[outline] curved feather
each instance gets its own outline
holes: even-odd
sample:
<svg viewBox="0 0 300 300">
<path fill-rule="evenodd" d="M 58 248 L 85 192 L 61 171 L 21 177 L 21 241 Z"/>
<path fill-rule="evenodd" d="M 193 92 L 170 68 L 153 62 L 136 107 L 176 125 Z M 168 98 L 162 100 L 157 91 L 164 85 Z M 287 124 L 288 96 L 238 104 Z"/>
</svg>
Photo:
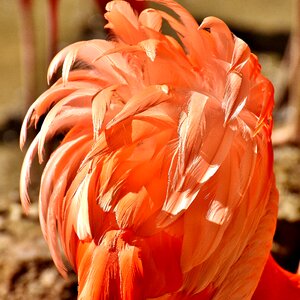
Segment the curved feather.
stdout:
<svg viewBox="0 0 300 300">
<path fill-rule="evenodd" d="M 205 18 L 200 27 L 188 11 L 172 0 L 156 0 L 152 1 L 171 10 L 171 14 L 157 9 L 146 9 L 138 16 L 126 1 L 111 1 L 107 6 L 107 26 L 113 34 L 111 41 L 95 40 L 76 43 L 59 52 L 50 65 L 48 73 L 48 82 L 61 68 L 61 78 L 36 100 L 25 117 L 21 132 L 20 145 L 25 144 L 27 127 L 43 122 L 25 157 L 21 173 L 20 193 L 23 206 L 26 212 L 29 206 L 28 186 L 30 178 L 30 168 L 35 155 L 43 162 L 43 153 L 49 142 L 58 134 L 63 137 L 45 164 L 40 190 L 40 219 L 42 230 L 57 268 L 64 276 L 66 272 L 60 248 L 79 277 L 78 299 L 251 299 L 259 280 L 269 253 L 276 220 L 277 196 L 272 168 L 273 158 L 270 138 L 272 127 L 273 89 L 271 83 L 261 75 L 260 65 L 246 43 L 234 36 L 224 22 L 214 17 Z M 167 22 L 177 36 L 178 40 L 161 32 L 163 22 Z"/>
</svg>

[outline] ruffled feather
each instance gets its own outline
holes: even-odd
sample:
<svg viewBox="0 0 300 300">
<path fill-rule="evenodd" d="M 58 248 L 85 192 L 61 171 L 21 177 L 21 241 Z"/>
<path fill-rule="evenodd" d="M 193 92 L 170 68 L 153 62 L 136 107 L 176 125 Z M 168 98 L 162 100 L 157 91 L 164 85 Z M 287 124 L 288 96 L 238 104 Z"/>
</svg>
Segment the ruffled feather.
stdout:
<svg viewBox="0 0 300 300">
<path fill-rule="evenodd" d="M 27 127 L 38 125 L 44 119 L 38 133 L 27 152 L 21 172 L 20 191 L 23 208 L 28 211 L 30 201 L 27 189 L 30 178 L 30 167 L 36 154 L 43 163 L 45 147 L 58 135 L 64 136 L 46 163 L 40 186 L 40 219 L 42 230 L 57 268 L 62 274 L 66 275 L 60 247 L 79 277 L 79 299 L 221 299 L 238 298 L 251 299 L 268 255 L 275 224 L 277 198 L 272 167 L 273 160 L 270 137 L 272 127 L 273 89 L 271 83 L 261 75 L 258 61 L 244 42 L 233 35 L 225 23 L 214 17 L 205 18 L 200 27 L 188 11 L 172 0 L 152 0 L 174 12 L 172 16 L 162 10 L 146 9 L 138 16 L 127 2 L 119 0 L 108 3 L 105 17 L 113 36 L 111 41 L 94 40 L 76 43 L 59 52 L 50 65 L 48 73 L 48 82 L 61 69 L 61 78 L 32 104 L 25 118 L 21 131 L 20 146 L 25 144 Z M 179 39 L 161 34 L 162 21 L 169 23 Z"/>
</svg>

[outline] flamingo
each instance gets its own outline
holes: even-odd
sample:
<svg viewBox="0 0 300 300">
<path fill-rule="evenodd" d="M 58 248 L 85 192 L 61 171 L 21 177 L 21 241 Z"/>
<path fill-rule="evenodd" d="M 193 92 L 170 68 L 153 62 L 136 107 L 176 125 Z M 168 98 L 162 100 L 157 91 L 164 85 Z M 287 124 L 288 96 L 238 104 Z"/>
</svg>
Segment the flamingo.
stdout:
<svg viewBox="0 0 300 300">
<path fill-rule="evenodd" d="M 28 109 L 32 103 L 32 100 L 35 95 L 36 87 L 35 75 L 36 55 L 35 48 L 34 29 L 32 11 L 32 4 L 31 0 L 19 0 L 19 7 L 21 24 L 20 28 L 21 34 L 20 33 L 21 38 L 22 50 L 22 63 L 23 73 L 22 77 L 24 90 L 23 94 L 26 109 Z"/>
<path fill-rule="evenodd" d="M 36 87 L 37 80 L 35 71 L 37 62 L 36 59 L 37 54 L 34 35 L 34 28 L 33 15 L 32 0 L 18 0 L 19 7 L 21 24 L 20 28 L 21 44 L 22 51 L 21 52 L 22 56 L 23 82 L 25 108 L 28 109 L 32 103 L 32 100 L 35 96 L 37 85 Z M 49 63 L 54 56 L 57 52 L 58 48 L 58 8 L 59 0 L 47 0 L 48 10 L 48 17 L 47 28 L 49 32 L 48 37 L 48 57 Z"/>
<path fill-rule="evenodd" d="M 63 276 L 67 276 L 67 269 L 63 261 L 62 251 L 78 276 L 78 299 L 215 299 L 300 299 L 300 277 L 282 270 L 269 255 L 276 223 L 278 197 L 273 170 L 273 155 L 271 142 L 273 98 L 273 85 L 261 74 L 259 62 L 245 42 L 233 35 L 224 22 L 214 17 L 205 18 L 199 26 L 190 13 L 173 0 L 152 0 L 173 12 L 172 16 L 163 10 L 149 8 L 137 14 L 126 1 L 110 1 L 106 7 L 106 27 L 114 33 L 111 40 L 94 40 L 74 43 L 59 52 L 49 66 L 48 82 L 61 66 L 62 76 L 32 104 L 25 117 L 20 136 L 21 149 L 25 144 L 27 127 L 36 126 L 43 115 L 43 124 L 26 153 L 21 171 L 20 195 L 24 210 L 28 212 L 30 201 L 28 190 L 31 163 L 37 154 L 40 164 L 45 160 L 45 148 L 58 133 L 65 136 L 46 162 L 40 184 L 39 209 L 41 227 L 57 269 Z M 167 22 L 177 35 L 178 40 L 161 32 L 162 21 Z"/>
<path fill-rule="evenodd" d="M 22 53 L 23 79 L 25 108 L 28 109 L 36 95 L 36 81 L 37 81 L 35 69 L 37 64 L 36 59 L 37 54 L 34 36 L 34 32 L 32 0 L 18 0 L 19 5 L 21 24 L 20 28 L 21 34 Z M 47 0 L 47 11 L 48 15 L 47 22 L 48 39 L 47 43 L 48 47 L 48 61 L 50 62 L 58 51 L 59 31 L 58 13 L 60 0 Z M 137 12 L 141 12 L 146 6 L 145 2 L 137 2 L 133 0 L 128 1 Z M 101 13 L 105 13 L 105 5 L 110 0 L 94 0 Z"/>
<path fill-rule="evenodd" d="M 60 0 L 47 0 L 48 10 L 49 17 L 48 17 L 49 39 L 49 59 L 52 60 L 52 59 L 57 52 L 58 50 L 58 9 Z M 143 2 L 132 0 L 127 0 L 136 11 L 139 12 L 146 8 L 145 2 Z M 108 1 L 110 0 L 94 0 L 101 13 L 105 13 L 105 7 Z M 29 1 L 27 0 L 19 0 L 22 1 Z"/>
</svg>

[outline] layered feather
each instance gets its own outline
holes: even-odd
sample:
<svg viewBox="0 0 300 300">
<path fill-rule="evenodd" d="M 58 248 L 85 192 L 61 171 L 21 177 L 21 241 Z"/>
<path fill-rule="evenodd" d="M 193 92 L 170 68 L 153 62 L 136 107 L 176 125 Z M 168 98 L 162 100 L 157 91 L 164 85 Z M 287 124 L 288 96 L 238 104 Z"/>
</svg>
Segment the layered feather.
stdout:
<svg viewBox="0 0 300 300">
<path fill-rule="evenodd" d="M 275 226 L 277 197 L 272 168 L 273 159 L 270 138 L 272 126 L 273 87 L 262 75 L 257 60 L 243 41 L 234 36 L 222 21 L 212 17 L 205 19 L 200 27 L 186 10 L 172 0 L 154 0 L 174 11 L 174 17 L 161 10 L 147 9 L 138 16 L 126 1 L 113 1 L 107 5 L 107 26 L 113 32 L 113 41 L 95 40 L 77 43 L 62 50 L 54 59 L 49 68 L 48 81 L 62 66 L 62 77 L 32 105 L 25 118 L 20 139 L 21 146 L 25 143 L 27 126 L 37 125 L 41 117 L 46 115 L 39 132 L 28 151 L 22 168 L 21 181 L 21 197 L 24 208 L 28 210 L 29 198 L 27 190 L 31 163 L 36 152 L 42 163 L 44 149 L 59 132 L 66 135 L 52 154 L 45 167 L 40 190 L 40 216 L 42 229 L 55 263 L 61 273 L 65 274 L 59 244 L 79 277 L 79 299 L 223 299 L 236 298 L 251 299 L 268 256 Z M 179 40 L 161 33 L 162 20 L 166 21 L 178 36 Z"/>
</svg>

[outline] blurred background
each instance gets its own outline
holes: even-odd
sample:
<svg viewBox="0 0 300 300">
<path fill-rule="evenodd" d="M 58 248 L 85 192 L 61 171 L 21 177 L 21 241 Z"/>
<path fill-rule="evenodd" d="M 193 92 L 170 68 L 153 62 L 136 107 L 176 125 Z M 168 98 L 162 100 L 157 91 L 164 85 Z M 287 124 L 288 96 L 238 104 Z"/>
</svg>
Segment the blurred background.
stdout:
<svg viewBox="0 0 300 300">
<path fill-rule="evenodd" d="M 69 280 L 65 281 L 57 272 L 53 264 L 39 227 L 37 198 L 38 192 L 38 176 L 34 177 L 31 186 L 33 203 L 28 217 L 24 215 L 19 200 L 18 188 L 20 168 L 24 154 L 19 150 L 18 139 L 21 121 L 29 104 L 47 88 L 46 77 L 47 66 L 49 62 L 49 29 L 47 25 L 49 15 L 48 0 L 32 0 L 32 23 L 34 31 L 32 36 L 28 35 L 30 23 L 24 22 L 24 9 L 20 3 L 31 2 L 24 0 L 0 0 L 0 44 L 1 48 L 0 63 L 1 68 L 0 79 L 0 299 L 75 299 L 77 292 L 75 277 L 71 272 Z M 280 193 L 280 204 L 278 224 L 274 240 L 273 251 L 275 257 L 280 264 L 293 272 L 297 269 L 300 256 L 300 152 L 299 144 L 300 134 L 300 94 L 297 90 L 299 75 L 300 40 L 299 5 L 298 0 L 229 0 L 225 1 L 217 0 L 181 0 L 180 2 L 193 14 L 199 23 L 205 16 L 214 15 L 224 20 L 235 34 L 245 40 L 255 54 L 259 57 L 263 73 L 274 83 L 276 94 L 275 126 L 278 134 L 275 140 L 275 168 L 277 183 Z M 103 31 L 104 21 L 98 7 L 92 0 L 60 0 L 58 8 L 59 29 L 58 48 L 60 49 L 75 41 L 94 38 L 103 38 L 108 34 Z M 34 40 L 36 51 L 33 58 L 27 55 L 31 49 L 24 46 L 24 41 Z M 28 69 L 30 59 L 34 60 L 32 67 Z M 39 174 L 39 170 L 36 165 L 34 169 Z"/>
</svg>

